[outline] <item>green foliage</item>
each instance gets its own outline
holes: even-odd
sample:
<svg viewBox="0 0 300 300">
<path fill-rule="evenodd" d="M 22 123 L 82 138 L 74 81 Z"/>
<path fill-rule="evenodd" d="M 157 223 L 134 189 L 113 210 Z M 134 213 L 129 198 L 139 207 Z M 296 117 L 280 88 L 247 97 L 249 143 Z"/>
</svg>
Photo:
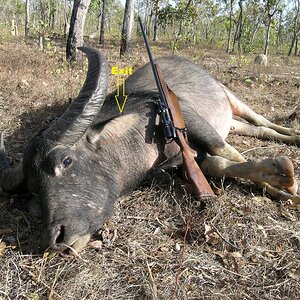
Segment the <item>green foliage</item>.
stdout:
<svg viewBox="0 0 300 300">
<path fill-rule="evenodd" d="M 169 3 L 168 5 L 164 7 L 158 11 L 158 23 L 161 27 L 165 29 L 167 26 L 171 26 L 174 25 L 175 21 L 177 18 L 177 9 L 171 5 Z"/>
<path fill-rule="evenodd" d="M 229 65 L 232 66 L 242 67 L 244 68 L 251 64 L 252 64 L 252 60 L 247 56 L 239 55 L 237 56 L 231 56 L 230 59 Z"/>
<path fill-rule="evenodd" d="M 239 0 L 193 0 L 187 9 L 188 0 L 176 0 L 172 1 L 162 0 L 136 0 L 136 13 L 147 17 L 149 28 L 153 31 L 153 22 L 154 16 L 158 16 L 158 32 L 159 38 L 168 40 L 176 51 L 186 47 L 200 46 L 225 49 L 231 25 L 230 42 L 233 43 L 239 15 Z M 270 51 L 288 52 L 295 29 L 300 40 L 300 18 L 296 21 L 298 25 L 294 26 L 297 11 L 296 2 L 285 0 L 243 0 L 242 28 L 240 38 L 241 52 L 262 52 L 265 44 L 267 23 L 271 19 L 270 38 Z M 64 33 L 64 24 L 65 16 L 69 22 L 74 0 L 30 0 L 30 19 L 31 35 L 51 36 Z M 25 15 L 25 0 L 0 0 L 0 25 L 10 30 L 13 15 L 20 34 L 23 34 Z M 119 37 L 122 25 L 124 10 L 120 0 L 108 0 L 106 13 L 107 17 L 105 28 L 107 34 L 113 36 L 116 41 Z M 99 28 L 99 18 L 102 12 L 102 0 L 91 0 L 86 20 L 85 35 L 91 35 L 98 36 Z M 231 4 L 233 4 L 232 18 L 230 23 L 230 12 Z"/>
<path fill-rule="evenodd" d="M 21 21 L 25 15 L 25 2 L 22 0 L 1 0 L 0 3 L 0 24 L 2 24 L 2 26 L 10 26 L 12 17 L 15 17 L 17 21 Z"/>
<path fill-rule="evenodd" d="M 111 34 L 119 34 L 122 24 L 124 10 L 121 4 L 120 0 L 107 0 L 106 18 L 105 31 Z M 102 6 L 103 0 L 91 0 L 91 4 L 90 4 L 86 20 L 85 31 L 88 34 L 100 31 L 99 30 L 99 16 L 101 20 L 102 10 Z"/>
</svg>

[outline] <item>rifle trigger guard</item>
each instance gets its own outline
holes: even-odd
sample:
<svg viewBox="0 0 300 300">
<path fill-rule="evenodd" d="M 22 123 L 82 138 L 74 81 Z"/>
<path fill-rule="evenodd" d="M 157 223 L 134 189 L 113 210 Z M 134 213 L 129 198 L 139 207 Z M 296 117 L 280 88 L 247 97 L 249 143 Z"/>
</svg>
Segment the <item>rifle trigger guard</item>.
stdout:
<svg viewBox="0 0 300 300">
<path fill-rule="evenodd" d="M 187 128 L 186 127 L 182 128 L 175 127 L 175 129 L 180 131 L 181 132 L 187 132 Z"/>
</svg>

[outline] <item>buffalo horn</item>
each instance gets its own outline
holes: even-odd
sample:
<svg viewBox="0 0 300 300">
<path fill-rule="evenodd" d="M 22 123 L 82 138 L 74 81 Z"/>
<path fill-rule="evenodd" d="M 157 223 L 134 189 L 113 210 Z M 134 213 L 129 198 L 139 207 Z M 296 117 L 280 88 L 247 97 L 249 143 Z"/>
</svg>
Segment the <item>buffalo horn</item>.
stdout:
<svg viewBox="0 0 300 300">
<path fill-rule="evenodd" d="M 72 146 L 79 140 L 93 121 L 95 116 L 100 110 L 104 102 L 106 96 L 108 83 L 108 67 L 107 62 L 103 55 L 98 50 L 87 47 L 80 47 L 79 49 L 88 55 L 88 70 L 85 82 L 78 96 L 73 101 L 67 109 L 58 119 L 55 123 L 46 130 L 45 130 L 43 134 L 49 142 L 51 141 L 55 144 L 60 144 Z"/>
</svg>

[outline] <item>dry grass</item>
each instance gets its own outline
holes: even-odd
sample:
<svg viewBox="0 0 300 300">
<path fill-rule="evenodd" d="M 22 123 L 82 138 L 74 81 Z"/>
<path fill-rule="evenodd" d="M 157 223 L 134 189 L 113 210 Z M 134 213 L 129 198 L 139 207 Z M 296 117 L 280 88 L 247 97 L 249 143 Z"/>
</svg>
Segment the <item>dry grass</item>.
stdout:
<svg viewBox="0 0 300 300">
<path fill-rule="evenodd" d="M 299 211 L 289 209 L 282 204 L 270 200 L 254 185 L 243 180 L 216 180 L 212 182 L 223 190 L 223 194 L 214 201 L 206 204 L 205 208 L 188 194 L 178 179 L 163 174 L 162 178 L 157 178 L 131 194 L 120 199 L 113 216 L 94 238 L 94 246 L 87 249 L 77 258 L 63 258 L 55 254 L 41 253 L 39 246 L 40 222 L 29 215 L 26 209 L 26 196 L 0 194 L 0 299 L 290 299 L 300 299 L 300 254 Z M 5 131 L 7 150 L 16 164 L 21 158 L 25 145 L 39 129 L 61 113 L 71 98 L 75 96 L 84 77 L 84 70 L 66 65 L 63 60 L 63 50 L 58 43 L 45 53 L 39 51 L 33 40 L 26 44 L 20 39 L 11 40 L 1 39 L 0 48 L 0 128 Z M 255 110 L 282 124 L 299 126 L 299 115 L 292 120 L 287 119 L 299 102 L 300 65 L 299 60 L 287 62 L 277 56 L 268 68 L 260 68 L 249 63 L 252 57 L 240 58 L 218 53 L 187 49 L 182 55 L 189 56 L 202 64 L 215 76 L 248 101 Z M 250 159 L 279 155 L 286 155 L 293 160 L 298 181 L 300 177 L 300 157 L 298 148 L 291 146 L 287 147 L 271 141 L 258 141 L 253 138 L 230 136 L 228 140 Z M 145 50 L 138 46 L 132 55 L 122 61 L 118 60 L 118 49 L 109 43 L 104 51 L 111 65 L 125 66 L 129 61 L 134 68 L 146 61 Z M 157 54 L 168 53 L 163 46 L 155 48 Z"/>
</svg>

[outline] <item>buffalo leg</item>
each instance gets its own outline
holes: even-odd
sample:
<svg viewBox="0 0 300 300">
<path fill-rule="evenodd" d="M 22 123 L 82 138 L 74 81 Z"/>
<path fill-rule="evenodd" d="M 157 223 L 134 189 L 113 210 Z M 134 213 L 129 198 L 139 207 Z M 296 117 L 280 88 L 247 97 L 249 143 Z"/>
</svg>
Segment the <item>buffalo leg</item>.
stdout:
<svg viewBox="0 0 300 300">
<path fill-rule="evenodd" d="M 274 198 L 284 200 L 288 199 L 297 192 L 297 184 L 294 178 L 294 172 L 292 163 L 289 159 L 280 157 L 272 159 L 273 158 L 254 162 L 249 162 L 233 147 L 224 141 L 217 143 L 212 134 L 212 144 L 206 139 L 206 146 L 209 150 L 209 154 L 212 156 L 207 156 L 200 164 L 201 169 L 205 175 L 215 177 L 238 177 L 252 180 L 254 182 L 263 188 Z M 194 131 L 193 142 L 200 150 L 203 145 L 203 140 L 201 135 L 201 131 L 198 131 L 198 140 L 195 139 L 196 136 Z"/>
<path fill-rule="evenodd" d="M 223 145 L 219 147 L 215 147 L 213 150 L 212 148 L 209 154 L 210 154 L 213 156 L 219 156 L 223 158 L 225 158 L 231 161 L 238 162 L 246 162 L 246 159 L 232 146 L 225 141 Z"/>
<path fill-rule="evenodd" d="M 300 146 L 300 130 L 293 129 L 280 126 L 271 122 L 264 117 L 260 115 L 255 112 L 246 104 L 242 101 L 237 98 L 228 88 L 221 84 L 222 87 L 227 96 L 230 103 L 232 109 L 233 115 L 240 117 L 244 119 L 250 123 L 256 126 L 260 126 L 272 129 L 278 133 L 284 135 L 293 136 L 297 140 L 295 143 Z"/>
<path fill-rule="evenodd" d="M 263 139 L 268 139 L 272 138 L 278 141 L 280 141 L 289 144 L 294 144 L 298 146 L 300 146 L 300 135 L 295 135 L 293 136 L 280 133 L 273 129 L 265 127 L 266 126 L 254 126 L 250 124 L 241 122 L 236 120 L 232 120 L 231 133 L 247 136 L 252 136 Z"/>
<path fill-rule="evenodd" d="M 267 190 L 274 198 L 281 199 L 287 199 L 296 194 L 298 186 L 294 178 L 294 172 L 292 163 L 288 158 L 284 157 L 270 158 L 257 161 L 241 162 L 236 162 L 217 156 L 208 156 L 201 164 L 201 168 L 205 175 L 217 177 L 237 177 L 249 179 Z"/>
</svg>

